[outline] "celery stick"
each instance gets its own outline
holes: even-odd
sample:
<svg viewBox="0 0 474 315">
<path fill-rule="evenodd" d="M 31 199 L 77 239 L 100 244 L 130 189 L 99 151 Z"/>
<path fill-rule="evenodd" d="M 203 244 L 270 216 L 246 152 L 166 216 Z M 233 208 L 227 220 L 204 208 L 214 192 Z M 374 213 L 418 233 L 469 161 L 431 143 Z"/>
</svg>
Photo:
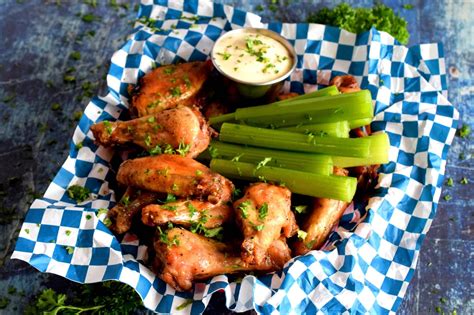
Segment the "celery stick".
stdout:
<svg viewBox="0 0 474 315">
<path fill-rule="evenodd" d="M 249 180 L 271 181 L 283 184 L 287 187 L 294 193 L 316 197 L 336 199 L 346 201 L 351 201 L 355 193 L 357 182 L 356 178 L 341 176 L 330 176 L 304 172 L 275 167 L 263 166 L 258 166 L 253 164 L 219 159 L 211 159 L 210 169 L 228 177 Z"/>
<path fill-rule="evenodd" d="M 370 144 L 369 148 L 370 154 L 366 157 L 355 157 L 333 156 L 333 161 L 334 165 L 342 168 L 349 167 L 361 166 L 377 164 L 384 164 L 389 162 L 389 153 L 390 145 L 388 135 L 384 133 L 379 133 L 369 136 L 371 137 L 358 138 L 361 139 L 370 139 Z"/>
<path fill-rule="evenodd" d="M 221 128 L 219 139 L 224 142 L 228 142 L 267 148 L 292 151 L 316 153 L 331 155 L 349 156 L 358 157 L 367 157 L 369 153 L 369 142 L 365 141 L 360 138 L 353 139 L 349 138 L 321 137 L 322 136 L 305 135 L 291 132 L 276 130 L 260 128 L 243 125 L 224 123 Z"/>
<path fill-rule="evenodd" d="M 283 104 L 287 102 L 291 102 L 295 100 L 309 99 L 311 98 L 327 96 L 332 96 L 340 94 L 336 86 L 332 85 L 322 89 L 308 93 L 304 94 L 291 98 L 290 98 L 272 103 L 271 105 L 276 105 Z"/>
<path fill-rule="evenodd" d="M 333 166 L 331 158 L 326 155 L 303 153 L 269 149 L 231 144 L 217 141 L 213 141 L 211 144 L 212 158 L 217 158 L 257 164 L 263 161 L 268 161 L 265 165 L 290 169 L 294 169 L 307 172 L 328 175 L 332 174 L 333 170 Z"/>
<path fill-rule="evenodd" d="M 361 118 L 363 119 L 350 120 L 349 123 L 349 127 L 350 129 L 354 129 L 360 127 L 368 125 L 372 122 L 372 118 Z"/>
<path fill-rule="evenodd" d="M 216 125 L 225 122 L 235 121 L 235 113 L 228 113 L 230 114 L 226 114 L 212 117 L 209 118 L 209 123 L 212 125 Z"/>
<path fill-rule="evenodd" d="M 373 117 L 373 111 L 371 95 L 368 90 L 362 90 L 358 92 L 298 100 L 294 100 L 278 104 L 273 104 L 243 108 L 239 108 L 235 113 L 235 119 L 250 125 L 265 126 L 263 127 L 272 126 L 277 128 L 305 124 L 310 124 L 369 118 Z"/>
<path fill-rule="evenodd" d="M 334 86 L 331 86 L 306 94 L 301 95 L 291 98 L 272 103 L 271 105 L 291 103 L 295 100 L 309 99 L 317 97 L 337 95 L 339 94 L 338 88 Z M 218 125 L 224 122 L 230 122 L 235 120 L 235 113 L 231 113 L 222 115 L 209 118 L 209 123 L 212 125 Z"/>
<path fill-rule="evenodd" d="M 325 135 L 333 137 L 348 138 L 350 129 L 349 126 L 349 122 L 345 121 L 341 121 L 339 122 L 324 123 L 318 124 L 300 125 L 289 127 L 279 128 L 278 130 L 288 131 L 293 132 L 309 134 L 310 133 L 314 135 Z"/>
</svg>

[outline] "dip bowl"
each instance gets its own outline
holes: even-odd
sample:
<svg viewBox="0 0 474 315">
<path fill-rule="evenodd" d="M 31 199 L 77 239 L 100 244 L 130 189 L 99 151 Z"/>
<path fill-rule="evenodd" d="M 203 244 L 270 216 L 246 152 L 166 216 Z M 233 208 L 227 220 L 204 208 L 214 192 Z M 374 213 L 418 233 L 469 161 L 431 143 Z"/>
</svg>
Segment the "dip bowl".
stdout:
<svg viewBox="0 0 474 315">
<path fill-rule="evenodd" d="M 211 59 L 214 66 L 220 74 L 229 79 L 233 83 L 234 83 L 241 96 L 248 98 L 259 98 L 265 95 L 266 93 L 279 87 L 283 81 L 289 77 L 296 67 L 297 61 L 297 56 L 293 46 L 292 46 L 288 40 L 279 34 L 270 30 L 255 28 L 243 28 L 230 31 L 224 34 L 218 38 L 211 52 Z M 216 54 L 218 53 L 215 48 L 219 46 L 218 43 L 229 36 L 241 35 L 242 34 L 251 34 L 253 35 L 257 34 L 271 38 L 279 42 L 287 49 L 290 61 L 290 65 L 289 69 L 276 78 L 267 81 L 256 83 L 243 80 L 239 77 L 238 73 L 232 75 L 227 72 L 225 72 L 216 60 Z M 256 76 L 258 71 L 256 68 Z"/>
</svg>

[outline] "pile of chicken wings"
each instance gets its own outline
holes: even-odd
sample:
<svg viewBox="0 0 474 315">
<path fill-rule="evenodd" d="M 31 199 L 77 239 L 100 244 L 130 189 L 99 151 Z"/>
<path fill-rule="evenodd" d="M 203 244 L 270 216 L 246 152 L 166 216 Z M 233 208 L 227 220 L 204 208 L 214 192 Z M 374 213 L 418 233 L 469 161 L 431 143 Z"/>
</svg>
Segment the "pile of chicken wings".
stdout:
<svg viewBox="0 0 474 315">
<path fill-rule="evenodd" d="M 274 184 L 261 182 L 248 184 L 239 195 L 232 182 L 194 159 L 209 147 L 211 138 L 217 134 L 207 123 L 209 116 L 223 114 L 229 111 L 224 102 L 209 101 L 203 94 L 209 95 L 209 89 L 204 88 L 213 71 L 210 62 L 190 62 L 181 64 L 161 66 L 146 74 L 137 85 L 130 89 L 130 108 L 134 119 L 114 122 L 105 121 L 92 125 L 91 130 L 97 143 L 102 146 L 123 148 L 134 147 L 146 152 L 146 156 L 125 160 L 119 167 L 116 178 L 118 183 L 125 191 L 117 205 L 109 210 L 108 217 L 112 223 L 110 229 L 119 235 L 128 232 L 138 217 L 141 224 L 155 229 L 152 249 L 154 253 L 150 263 L 160 278 L 177 290 L 191 290 L 194 281 L 207 279 L 215 275 L 248 272 L 268 272 L 281 269 L 293 256 L 304 254 L 323 245 L 328 235 L 343 213 L 348 203 L 328 199 L 314 198 L 300 221 L 301 230 L 306 231 L 304 241 L 295 237 L 299 229 L 291 203 L 291 192 L 285 187 Z M 358 88 L 350 78 L 340 79 L 333 83 L 348 89 Z M 344 169 L 334 170 L 342 175 L 347 174 Z"/>
</svg>

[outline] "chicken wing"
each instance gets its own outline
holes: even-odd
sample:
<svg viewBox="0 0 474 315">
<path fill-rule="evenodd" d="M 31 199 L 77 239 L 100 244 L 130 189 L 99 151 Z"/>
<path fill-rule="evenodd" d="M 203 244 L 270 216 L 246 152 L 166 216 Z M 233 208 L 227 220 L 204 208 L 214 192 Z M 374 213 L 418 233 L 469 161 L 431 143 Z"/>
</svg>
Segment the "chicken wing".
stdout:
<svg viewBox="0 0 474 315">
<path fill-rule="evenodd" d="M 296 255 L 303 255 L 312 250 L 321 248 L 326 241 L 332 229 L 339 221 L 348 205 L 348 203 L 342 201 L 324 198 L 314 198 L 314 202 L 310 213 L 302 225 L 302 230 L 307 233 L 304 240 L 298 240 L 293 245 L 293 250 Z M 344 169 L 334 167 L 334 175 L 347 176 L 348 172 Z"/>
<path fill-rule="evenodd" d="M 226 204 L 219 204 L 215 205 L 206 201 L 192 200 L 181 200 L 174 202 L 169 202 L 163 205 L 153 204 L 147 206 L 142 209 L 142 222 L 147 225 L 152 226 L 167 224 L 169 222 L 180 225 L 185 227 L 189 227 L 200 223 L 204 228 L 211 229 L 221 226 L 222 224 L 231 220 L 233 215 L 233 209 Z"/>
<path fill-rule="evenodd" d="M 276 256 L 274 257 L 267 255 L 260 265 L 249 265 L 242 260 L 239 254 L 232 245 L 213 240 L 186 230 L 177 228 L 173 228 L 163 232 L 158 232 L 155 238 L 154 247 L 156 255 L 154 263 L 154 268 L 159 277 L 178 291 L 183 291 L 191 289 L 193 281 L 207 279 L 214 276 L 222 274 L 228 274 L 246 271 L 262 271 L 267 272 L 281 269 L 286 262 L 291 258 L 289 249 L 286 245 L 285 241 L 277 240 L 272 244 L 270 252 Z"/>
<path fill-rule="evenodd" d="M 295 218 L 293 213 L 290 208 L 291 202 L 291 192 L 287 188 L 271 184 L 263 183 L 256 183 L 247 188 L 244 196 L 240 199 L 234 202 L 234 208 L 236 212 L 237 222 L 241 228 L 244 236 L 244 240 L 242 244 L 242 257 L 244 261 L 250 264 L 260 264 L 267 254 L 267 251 L 271 244 L 282 236 L 290 237 L 296 233 L 297 229 Z"/>
<path fill-rule="evenodd" d="M 340 75 L 342 76 L 338 76 L 334 77 L 330 82 L 330 85 L 335 85 L 341 93 L 349 93 L 353 92 L 360 91 L 360 88 L 358 83 L 355 78 L 351 75 Z"/>
<path fill-rule="evenodd" d="M 186 106 L 194 104 L 198 93 L 209 76 L 212 67 L 210 62 L 200 62 L 198 61 L 185 63 L 169 65 L 159 67 L 148 73 L 140 80 L 138 85 L 131 91 L 131 107 L 140 117 L 159 112 L 163 110 L 182 105 Z"/>
<path fill-rule="evenodd" d="M 213 204 L 223 203 L 231 200 L 232 193 L 234 188 L 232 182 L 220 175 L 212 171 L 202 164 L 190 158 L 174 155 L 163 154 L 158 156 L 143 157 L 125 161 L 120 166 L 117 175 L 117 181 L 121 184 L 155 192 L 169 193 L 182 197 L 193 197 L 193 199 L 206 200 Z"/>
<path fill-rule="evenodd" d="M 159 112 L 155 114 L 127 121 L 123 121 L 111 122 L 105 121 L 92 125 L 91 128 L 97 143 L 104 146 L 115 146 L 133 143 L 151 152 L 160 153 L 163 151 L 169 150 L 177 152 L 184 156 L 195 157 L 209 146 L 210 136 L 209 128 L 204 118 L 197 108 L 181 107 L 177 107 Z"/>
<path fill-rule="evenodd" d="M 118 234 L 122 234 L 126 232 L 130 229 L 132 222 L 133 218 L 143 207 L 152 203 L 156 202 L 158 198 L 158 194 L 153 192 L 137 190 L 131 187 L 129 187 L 122 197 L 118 204 L 111 209 L 109 211 L 107 215 L 113 224 L 110 227 L 110 229 Z"/>
</svg>

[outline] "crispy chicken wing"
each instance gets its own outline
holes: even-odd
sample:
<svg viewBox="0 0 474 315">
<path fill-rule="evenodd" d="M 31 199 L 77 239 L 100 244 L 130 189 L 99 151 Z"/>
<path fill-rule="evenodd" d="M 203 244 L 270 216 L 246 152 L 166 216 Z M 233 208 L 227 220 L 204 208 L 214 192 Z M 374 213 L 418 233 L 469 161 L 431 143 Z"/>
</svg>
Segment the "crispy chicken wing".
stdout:
<svg viewBox="0 0 474 315">
<path fill-rule="evenodd" d="M 287 188 L 271 184 L 263 183 L 256 183 L 247 188 L 244 196 L 240 199 L 234 202 L 234 208 L 236 212 L 237 222 L 241 228 L 244 236 L 244 240 L 242 244 L 242 257 L 244 261 L 250 264 L 260 264 L 267 254 L 267 251 L 271 244 L 282 236 L 290 237 L 296 233 L 297 229 L 295 218 L 293 213 L 290 208 L 291 202 L 291 193 Z"/>
<path fill-rule="evenodd" d="M 108 216 L 113 224 L 110 227 L 110 229 L 118 234 L 122 234 L 126 232 L 130 229 L 132 222 L 134 216 L 145 206 L 156 202 L 158 198 L 158 194 L 153 192 L 137 190 L 131 187 L 129 187 L 118 204 L 108 211 Z"/>
<path fill-rule="evenodd" d="M 355 78 L 351 75 L 340 75 L 342 76 L 338 76 L 334 77 L 330 82 L 330 85 L 335 85 L 341 93 L 349 93 L 353 92 L 360 91 L 360 88 L 358 83 Z"/>
<path fill-rule="evenodd" d="M 163 205 L 153 204 L 147 206 L 142 209 L 142 222 L 147 225 L 153 226 L 166 224 L 169 222 L 187 227 L 200 222 L 205 228 L 211 229 L 221 226 L 222 224 L 231 220 L 233 215 L 233 209 L 226 204 L 218 204 L 216 205 L 205 201 L 193 200 L 182 200 L 174 202 L 169 202 Z"/>
<path fill-rule="evenodd" d="M 212 171 L 202 164 L 190 158 L 175 155 L 161 154 L 163 155 L 144 157 L 125 161 L 120 166 L 117 175 L 117 181 L 121 184 L 151 191 L 173 194 L 182 197 L 194 197 L 193 199 L 205 200 L 214 204 L 226 202 L 230 200 L 234 188 L 232 182 L 220 175 Z"/>
<path fill-rule="evenodd" d="M 332 229 L 339 221 L 348 205 L 348 203 L 342 201 L 324 198 L 314 198 L 314 202 L 310 213 L 302 225 L 302 230 L 306 232 L 307 234 L 304 240 L 299 240 L 295 242 L 293 247 L 295 255 L 303 255 L 312 250 L 321 248 L 326 241 Z M 334 167 L 334 175 L 347 176 L 348 172 L 344 169 Z"/>
<path fill-rule="evenodd" d="M 154 264 L 154 268 L 160 278 L 177 290 L 182 291 L 191 289 L 194 280 L 203 280 L 221 274 L 227 274 L 245 271 L 263 271 L 267 272 L 281 269 L 286 262 L 291 258 L 289 249 L 286 245 L 286 241 L 276 240 L 269 251 L 275 256 L 273 257 L 267 255 L 260 265 L 250 265 L 242 261 L 239 254 L 231 244 L 226 244 L 191 232 L 183 229 L 173 228 L 162 233 L 157 232 L 154 244 L 156 255 Z"/>
<path fill-rule="evenodd" d="M 107 122 L 109 121 L 101 122 L 90 127 L 95 137 L 97 143 L 104 146 L 115 146 L 133 143 L 149 151 L 161 152 L 167 149 L 177 150 L 184 156 L 195 157 L 209 146 L 210 138 L 209 128 L 204 118 L 197 108 L 181 107 L 177 107 L 159 112 L 155 114 L 127 121 Z"/>
<path fill-rule="evenodd" d="M 200 62 L 200 61 L 169 65 L 159 67 L 148 73 L 140 80 L 138 85 L 132 91 L 131 106 L 137 113 L 139 117 L 156 113 L 160 111 L 182 105 L 186 106 L 194 104 L 198 93 L 209 76 L 212 67 L 210 62 Z"/>
</svg>

